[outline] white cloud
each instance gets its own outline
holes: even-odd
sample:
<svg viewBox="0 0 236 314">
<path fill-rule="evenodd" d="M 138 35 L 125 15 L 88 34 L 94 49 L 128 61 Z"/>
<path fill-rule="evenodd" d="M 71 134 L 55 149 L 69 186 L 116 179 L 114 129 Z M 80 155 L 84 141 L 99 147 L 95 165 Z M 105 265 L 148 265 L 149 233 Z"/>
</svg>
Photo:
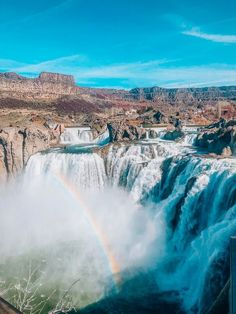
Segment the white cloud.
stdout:
<svg viewBox="0 0 236 314">
<path fill-rule="evenodd" d="M 12 68 L 24 66 L 25 64 L 14 60 L 8 59 L 0 59 L 0 69 L 3 71 L 8 71 L 12 69 Z"/>
<path fill-rule="evenodd" d="M 74 72 L 77 66 L 86 60 L 86 57 L 81 55 L 70 55 L 72 56 L 68 56 L 42 62 L 34 64 L 29 64 L 22 66 L 13 68 L 12 71 L 23 73 L 34 74 L 38 74 L 38 73 L 43 71 L 54 72 L 58 72 L 67 73 L 71 71 L 73 71 Z"/>
<path fill-rule="evenodd" d="M 204 33 L 197 29 L 190 29 L 192 30 L 183 31 L 182 34 L 199 38 L 204 39 L 210 41 L 221 43 L 236 43 L 236 35 L 230 35 L 214 34 Z"/>
<path fill-rule="evenodd" d="M 149 63 L 136 63 L 117 65 L 105 66 L 97 68 L 81 68 L 77 78 L 78 82 L 89 85 L 91 80 L 95 81 L 97 79 L 114 80 L 120 84 L 124 84 L 125 87 L 148 86 L 152 86 L 157 85 L 165 87 L 185 87 L 198 86 L 221 85 L 230 85 L 236 84 L 236 66 L 218 65 L 190 66 L 186 67 L 184 66 L 178 67 L 171 64 L 158 63 L 153 61 Z"/>
<path fill-rule="evenodd" d="M 150 72 L 150 69 L 154 69 L 165 63 L 169 63 L 170 61 L 164 59 L 162 60 L 153 60 L 148 62 L 144 62 L 124 63 L 120 64 L 106 65 L 98 67 L 86 68 L 81 68 L 80 71 L 81 71 L 79 77 L 82 78 L 105 78 L 103 79 L 112 78 L 116 78 L 118 79 L 125 78 L 127 79 L 142 75 L 146 72 Z"/>
</svg>

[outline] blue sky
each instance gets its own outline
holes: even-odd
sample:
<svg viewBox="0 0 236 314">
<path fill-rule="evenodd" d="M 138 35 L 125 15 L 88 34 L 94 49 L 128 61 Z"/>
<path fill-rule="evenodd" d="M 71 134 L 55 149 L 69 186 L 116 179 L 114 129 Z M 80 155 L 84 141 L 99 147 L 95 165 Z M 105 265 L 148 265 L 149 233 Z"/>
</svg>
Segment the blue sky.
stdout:
<svg viewBox="0 0 236 314">
<path fill-rule="evenodd" d="M 60 72 L 74 75 L 77 83 L 83 86 L 129 88 L 147 86 L 175 87 L 236 85 L 236 0 L 230 0 L 178 0 L 85 0 L 42 0 L 38 1 L 28 0 L 0 0 L 0 72 L 12 71 L 29 76 L 35 76 L 42 71 Z"/>
</svg>

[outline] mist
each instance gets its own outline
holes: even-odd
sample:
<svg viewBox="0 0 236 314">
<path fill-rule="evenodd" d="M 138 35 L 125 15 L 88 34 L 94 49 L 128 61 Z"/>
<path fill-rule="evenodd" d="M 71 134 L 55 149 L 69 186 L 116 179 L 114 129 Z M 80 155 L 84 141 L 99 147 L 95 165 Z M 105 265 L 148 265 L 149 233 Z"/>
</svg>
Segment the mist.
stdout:
<svg viewBox="0 0 236 314">
<path fill-rule="evenodd" d="M 28 177 L 23 177 L 1 188 L 0 251 L 1 256 L 0 275 L 0 290 L 14 298 L 32 284 L 30 293 L 35 294 L 33 289 L 37 289 L 31 307 L 36 308 L 35 302 L 39 303 L 38 296 L 42 299 L 51 295 L 49 310 L 64 306 L 69 307 L 75 306 L 80 307 L 97 300 L 106 294 L 116 292 L 121 283 L 117 283 L 111 267 L 108 253 L 113 255 L 119 268 L 119 272 L 136 270 L 143 267 L 151 269 L 164 250 L 164 226 L 160 216 L 157 221 L 151 211 L 135 202 L 127 192 L 119 188 L 105 188 L 101 190 L 78 190 L 82 199 L 82 202 L 55 177 L 36 177 L 29 182 Z M 112 252 L 107 252 L 102 239 L 99 236 L 88 218 L 87 211 L 89 211 L 99 229 L 101 230 Z M 29 276 L 32 283 L 26 288 Z M 18 306 L 23 310 L 22 305 L 18 300 Z M 66 297 L 62 296 L 66 293 Z"/>
</svg>

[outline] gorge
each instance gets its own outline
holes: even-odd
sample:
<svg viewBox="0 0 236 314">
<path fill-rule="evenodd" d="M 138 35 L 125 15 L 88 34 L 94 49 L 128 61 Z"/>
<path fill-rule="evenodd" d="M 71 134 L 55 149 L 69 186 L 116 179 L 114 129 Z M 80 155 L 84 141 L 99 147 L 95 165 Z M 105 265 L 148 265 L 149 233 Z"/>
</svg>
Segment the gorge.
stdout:
<svg viewBox="0 0 236 314">
<path fill-rule="evenodd" d="M 61 141 L 65 146 L 52 148 L 35 154 L 30 157 L 22 174 L 13 182 L 1 189 L 1 209 L 0 248 L 2 259 L 0 270 L 1 277 L 0 288 L 1 294 L 25 313 L 46 313 L 50 311 L 61 313 L 73 313 L 83 307 L 104 298 L 103 300 L 83 310 L 86 313 L 112 313 L 119 310 L 120 312 L 153 313 L 158 309 L 158 313 L 207 313 L 217 298 L 229 279 L 229 238 L 236 232 L 236 223 L 235 212 L 236 208 L 235 169 L 236 165 L 234 157 L 220 158 L 211 157 L 205 152 L 194 146 L 197 136 L 197 128 L 184 128 L 185 137 L 177 142 L 163 140 L 165 129 L 156 130 L 156 138 L 147 136 L 140 140 L 107 144 L 107 131 L 95 140 L 89 128 L 65 129 L 61 136 Z M 14 240 L 17 235 L 17 246 Z"/>
<path fill-rule="evenodd" d="M 222 314 L 222 303 L 226 314 L 228 307 L 229 281 L 229 239 L 236 231 L 235 150 L 236 146 L 235 87 L 177 89 L 149 88 L 139 88 L 128 91 L 111 89 L 94 89 L 77 86 L 72 76 L 45 72 L 34 78 L 26 78 L 14 73 L 4 73 L 0 74 L 0 231 L 0 295 L 22 312 L 28 314 L 122 313 L 195 314 Z"/>
</svg>

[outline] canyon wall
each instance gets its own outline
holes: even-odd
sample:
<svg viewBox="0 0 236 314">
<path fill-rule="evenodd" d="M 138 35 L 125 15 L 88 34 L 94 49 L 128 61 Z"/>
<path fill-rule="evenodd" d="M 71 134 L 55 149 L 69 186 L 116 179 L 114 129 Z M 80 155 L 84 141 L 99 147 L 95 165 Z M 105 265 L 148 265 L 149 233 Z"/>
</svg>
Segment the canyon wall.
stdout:
<svg viewBox="0 0 236 314">
<path fill-rule="evenodd" d="M 187 104 L 185 103 L 191 104 L 205 102 L 212 102 L 222 100 L 227 100 L 236 101 L 236 86 L 224 86 L 222 87 L 215 87 L 193 88 L 175 88 L 169 89 L 157 87 L 138 88 L 132 89 L 129 92 L 128 97 L 132 99 L 137 100 L 144 101 L 142 100 L 156 101 L 173 104 Z"/>
<path fill-rule="evenodd" d="M 75 95 L 80 92 L 80 88 L 76 86 L 74 80 L 73 76 L 69 75 L 55 73 L 51 73 L 43 72 L 36 78 L 27 78 L 22 76 L 15 73 L 0 73 L 0 98 L 13 98 L 20 99 L 24 100 L 41 99 L 49 100 L 56 99 L 64 95 Z"/>
</svg>

